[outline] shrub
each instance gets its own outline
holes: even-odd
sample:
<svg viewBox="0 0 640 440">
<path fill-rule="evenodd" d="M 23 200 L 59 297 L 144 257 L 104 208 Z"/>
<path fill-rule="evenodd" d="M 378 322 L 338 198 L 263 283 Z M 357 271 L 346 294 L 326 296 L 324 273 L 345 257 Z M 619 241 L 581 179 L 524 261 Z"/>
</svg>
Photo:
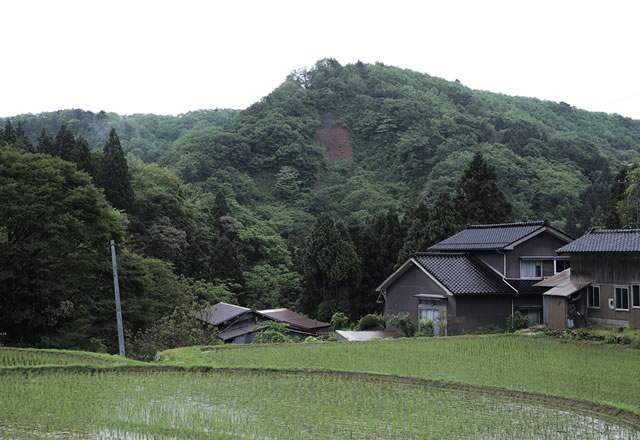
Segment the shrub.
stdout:
<svg viewBox="0 0 640 440">
<path fill-rule="evenodd" d="M 471 331 L 466 332 L 466 334 L 480 335 L 483 334 L 500 334 L 505 332 L 506 331 L 502 328 L 492 324 L 488 324 L 490 325 L 483 326 Z"/>
<path fill-rule="evenodd" d="M 433 321 L 424 319 L 422 319 L 418 321 L 418 326 L 416 334 L 416 336 L 424 336 L 433 337 L 434 335 L 434 325 Z"/>
<path fill-rule="evenodd" d="M 514 332 L 518 330 L 527 328 L 531 325 L 527 317 L 518 311 L 517 310 L 514 314 L 508 317 L 506 323 L 506 327 L 509 332 Z"/>
<path fill-rule="evenodd" d="M 613 335 L 608 335 L 604 337 L 604 342 L 608 344 L 616 344 L 619 342 L 617 337 Z"/>
<path fill-rule="evenodd" d="M 340 330 L 347 329 L 349 326 L 349 320 L 345 313 L 339 312 L 337 312 L 333 314 L 333 315 L 330 322 L 331 323 L 331 327 L 334 331 L 336 330 Z"/>
<path fill-rule="evenodd" d="M 216 330 L 206 324 L 194 318 L 194 313 L 202 309 L 204 305 L 194 302 L 177 305 L 171 315 L 161 318 L 156 324 L 127 338 L 127 355 L 136 359 L 149 361 L 154 359 L 157 352 L 179 347 L 198 345 L 210 345 L 218 343 Z"/>
<path fill-rule="evenodd" d="M 359 321 L 356 330 L 362 331 L 367 330 L 383 330 L 386 325 L 386 320 L 384 316 L 377 314 L 370 314 L 363 316 Z"/>
<path fill-rule="evenodd" d="M 394 327 L 398 329 L 407 337 L 413 337 L 416 332 L 416 326 L 415 322 L 411 319 L 408 313 L 403 312 L 395 315 L 391 315 L 387 317 L 387 324 Z"/>
<path fill-rule="evenodd" d="M 260 324 L 264 327 L 254 338 L 253 343 L 258 344 L 284 343 L 289 342 L 293 342 L 293 339 L 287 334 L 288 328 L 286 324 L 273 321 L 266 321 Z"/>
</svg>

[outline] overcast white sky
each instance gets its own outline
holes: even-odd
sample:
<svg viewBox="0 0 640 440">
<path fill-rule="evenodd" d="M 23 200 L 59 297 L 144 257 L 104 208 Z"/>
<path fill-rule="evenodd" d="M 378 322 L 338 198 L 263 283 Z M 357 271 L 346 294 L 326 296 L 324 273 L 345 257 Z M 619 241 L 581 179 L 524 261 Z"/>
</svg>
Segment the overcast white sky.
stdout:
<svg viewBox="0 0 640 440">
<path fill-rule="evenodd" d="M 244 108 L 269 93 L 294 69 L 311 65 L 320 58 L 332 57 L 344 64 L 359 60 L 400 66 L 452 80 L 456 79 L 473 88 L 565 102 L 589 110 L 613 112 L 640 119 L 640 2 L 630 1 L 398 1 L 203 1 L 66 1 L 8 0 L 1 6 L 0 116 L 72 108 L 112 111 L 124 114 L 143 113 L 175 114 L 203 108 Z"/>
</svg>

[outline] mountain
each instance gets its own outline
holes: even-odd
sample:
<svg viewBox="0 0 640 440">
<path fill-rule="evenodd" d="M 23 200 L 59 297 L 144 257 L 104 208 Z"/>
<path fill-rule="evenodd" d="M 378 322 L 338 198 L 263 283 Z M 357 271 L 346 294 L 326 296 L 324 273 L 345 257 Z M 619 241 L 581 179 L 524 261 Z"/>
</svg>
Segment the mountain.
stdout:
<svg viewBox="0 0 640 440">
<path fill-rule="evenodd" d="M 417 195 L 430 202 L 440 192 L 451 192 L 474 151 L 483 151 L 497 170 L 502 187 L 514 204 L 514 219 L 545 218 L 562 228 L 576 221 L 580 230 L 587 227 L 595 209 L 607 203 L 604 189 L 611 181 L 611 169 L 635 159 L 640 151 L 640 121 L 616 115 L 578 110 L 569 104 L 514 97 L 470 89 L 457 82 L 450 82 L 417 72 L 379 64 L 358 63 L 344 66 L 328 58 L 317 63 L 313 68 L 294 71 L 283 84 L 259 102 L 242 111 L 220 110 L 192 112 L 178 117 L 147 115 L 119 116 L 112 113 L 93 113 L 76 110 L 13 117 L 13 121 L 21 121 L 28 136 L 34 140 L 42 128 L 53 133 L 62 121 L 94 145 L 100 145 L 112 125 L 120 132 L 124 149 L 149 162 L 156 162 L 173 167 L 184 180 L 207 188 L 218 187 L 248 206 L 275 205 L 311 213 L 330 211 L 351 222 L 358 222 L 379 210 L 411 204 Z M 595 192 L 599 194 L 583 213 L 586 194 Z"/>
<path fill-rule="evenodd" d="M 479 91 L 421 73 L 380 64 L 357 63 L 344 66 L 329 58 L 293 73 L 270 94 L 245 110 L 200 110 L 177 116 L 131 115 L 73 110 L 16 116 L 0 122 L 0 292 L 10 292 L 6 298 L 0 295 L 0 333 L 9 343 L 105 350 L 115 350 L 110 262 L 104 247 L 110 236 L 119 241 L 125 327 L 134 344 L 148 353 L 180 343 L 199 344 L 187 323 L 193 303 L 225 301 L 258 308 L 290 307 L 327 321 L 337 312 L 345 312 L 352 321 L 377 310 L 375 287 L 407 256 L 449 235 L 468 221 L 486 222 L 545 219 L 574 236 L 596 224 L 619 227 L 633 220 L 640 172 L 628 167 L 640 154 L 640 121 L 616 115 L 583 111 L 567 104 Z M 111 175 L 121 176 L 118 186 L 127 197 L 121 204 L 108 189 Z M 108 154 L 102 149 L 108 138 L 111 146 Z"/>
</svg>

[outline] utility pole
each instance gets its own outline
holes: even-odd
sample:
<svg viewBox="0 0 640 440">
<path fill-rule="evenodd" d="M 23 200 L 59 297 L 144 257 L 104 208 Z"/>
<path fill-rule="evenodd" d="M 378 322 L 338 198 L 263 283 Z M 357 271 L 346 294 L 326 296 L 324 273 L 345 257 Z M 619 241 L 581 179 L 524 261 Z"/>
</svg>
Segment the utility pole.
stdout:
<svg viewBox="0 0 640 440">
<path fill-rule="evenodd" d="M 112 266 L 114 285 L 115 298 L 116 312 L 117 324 L 118 338 L 119 352 L 120 356 L 125 357 L 125 348 L 122 317 L 119 285 L 117 269 L 117 265 L 115 245 L 115 241 L 111 239 L 110 243 L 112 262 Z"/>
</svg>

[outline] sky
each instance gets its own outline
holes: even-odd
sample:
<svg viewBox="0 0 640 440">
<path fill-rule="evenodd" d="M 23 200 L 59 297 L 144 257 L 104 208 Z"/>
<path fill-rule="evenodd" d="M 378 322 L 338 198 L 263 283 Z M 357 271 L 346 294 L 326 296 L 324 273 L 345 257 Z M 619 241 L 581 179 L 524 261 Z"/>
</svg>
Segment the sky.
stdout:
<svg viewBox="0 0 640 440">
<path fill-rule="evenodd" d="M 312 65 L 320 59 L 331 57 L 344 64 L 357 62 L 381 62 L 460 82 L 471 88 L 565 102 L 583 109 L 619 114 L 640 119 L 640 25 L 640 2 L 611 0 L 603 1 L 538 0 L 534 1 L 424 1 L 326 0 L 314 2 L 303 1 L 191 0 L 170 1 L 118 0 L 48 1 L 24 0 L 2 2 L 0 85 L 0 116 L 75 108 L 111 111 L 123 114 L 142 113 L 175 114 L 206 108 L 245 108 L 277 87 L 292 70 Z"/>
</svg>

